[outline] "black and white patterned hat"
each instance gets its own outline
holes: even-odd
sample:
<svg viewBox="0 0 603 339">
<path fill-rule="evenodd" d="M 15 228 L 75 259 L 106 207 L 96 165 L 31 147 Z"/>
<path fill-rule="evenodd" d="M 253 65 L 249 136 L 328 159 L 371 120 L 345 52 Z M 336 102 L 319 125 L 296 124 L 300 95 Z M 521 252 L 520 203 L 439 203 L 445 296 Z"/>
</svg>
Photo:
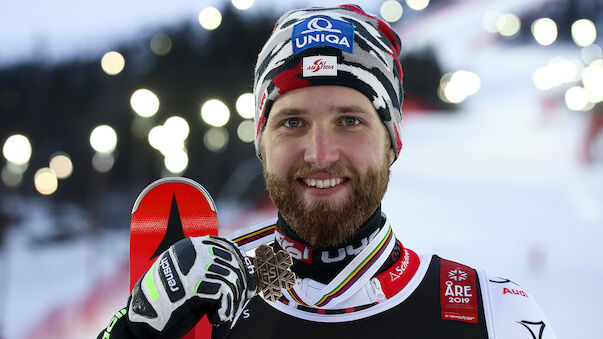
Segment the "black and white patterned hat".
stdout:
<svg viewBox="0 0 603 339">
<path fill-rule="evenodd" d="M 402 117 L 401 109 L 403 97 L 401 64 L 398 59 L 400 51 L 400 39 L 387 23 L 365 12 L 356 5 L 343 5 L 335 8 L 311 8 L 294 10 L 286 13 L 278 20 L 270 37 L 259 54 L 255 70 L 254 88 L 255 104 L 256 153 L 260 156 L 259 140 L 271 107 L 278 96 L 297 88 L 320 85 L 337 85 L 353 88 L 366 95 L 373 104 L 388 132 L 397 158 L 402 147 L 400 132 Z"/>
</svg>

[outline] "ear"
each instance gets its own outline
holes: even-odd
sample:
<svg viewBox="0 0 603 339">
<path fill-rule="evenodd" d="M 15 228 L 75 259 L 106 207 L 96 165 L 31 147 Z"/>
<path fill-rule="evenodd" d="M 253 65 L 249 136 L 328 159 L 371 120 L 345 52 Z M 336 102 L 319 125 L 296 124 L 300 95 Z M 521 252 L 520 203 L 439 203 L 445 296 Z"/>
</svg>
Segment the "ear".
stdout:
<svg viewBox="0 0 603 339">
<path fill-rule="evenodd" d="M 395 151 L 393 147 L 390 147 L 389 150 L 389 155 L 388 153 L 389 158 L 389 162 L 390 166 L 392 165 L 395 160 Z"/>
<path fill-rule="evenodd" d="M 258 145 L 259 147 L 259 151 L 260 159 L 262 162 L 265 156 L 265 151 L 263 139 L 262 136 L 263 132 L 264 131 L 260 132 Z"/>
</svg>

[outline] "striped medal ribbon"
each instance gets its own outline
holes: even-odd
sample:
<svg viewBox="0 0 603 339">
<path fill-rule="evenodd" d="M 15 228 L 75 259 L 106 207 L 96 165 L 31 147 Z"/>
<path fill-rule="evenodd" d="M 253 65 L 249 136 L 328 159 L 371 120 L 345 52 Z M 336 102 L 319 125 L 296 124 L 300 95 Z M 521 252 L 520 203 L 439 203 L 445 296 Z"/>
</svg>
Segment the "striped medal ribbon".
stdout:
<svg viewBox="0 0 603 339">
<path fill-rule="evenodd" d="M 313 305 L 320 308 L 329 309 L 334 307 L 339 303 L 349 298 L 367 283 L 376 274 L 380 267 L 384 264 L 394 247 L 396 241 L 390 225 L 387 220 L 385 225 L 379 232 L 359 254 L 326 286 L 314 298 L 302 294 L 298 285 L 287 291 L 289 298 L 302 305 Z"/>
</svg>

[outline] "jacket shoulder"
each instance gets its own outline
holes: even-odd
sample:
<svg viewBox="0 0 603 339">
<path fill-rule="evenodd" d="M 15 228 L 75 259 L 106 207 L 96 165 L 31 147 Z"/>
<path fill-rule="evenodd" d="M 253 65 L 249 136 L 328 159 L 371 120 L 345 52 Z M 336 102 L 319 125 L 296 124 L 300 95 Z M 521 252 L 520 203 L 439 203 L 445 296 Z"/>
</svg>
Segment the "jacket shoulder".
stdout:
<svg viewBox="0 0 603 339">
<path fill-rule="evenodd" d="M 485 272 L 481 272 L 482 287 L 484 298 L 484 308 L 487 321 L 490 323 L 489 330 L 493 331 L 495 338 L 503 339 L 508 338 L 518 338 L 557 339 L 550 322 L 541 308 L 531 294 L 519 285 L 508 279 L 488 276 Z"/>
</svg>

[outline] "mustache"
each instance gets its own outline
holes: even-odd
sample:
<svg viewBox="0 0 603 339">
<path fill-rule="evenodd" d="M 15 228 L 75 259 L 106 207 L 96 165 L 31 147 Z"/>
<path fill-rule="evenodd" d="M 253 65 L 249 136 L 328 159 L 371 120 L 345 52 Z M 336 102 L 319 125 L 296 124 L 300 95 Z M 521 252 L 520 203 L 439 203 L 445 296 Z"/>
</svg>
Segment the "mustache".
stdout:
<svg viewBox="0 0 603 339">
<path fill-rule="evenodd" d="M 334 176 L 351 177 L 354 175 L 355 171 L 348 167 L 342 164 L 336 163 L 338 164 L 333 164 L 325 168 L 321 168 L 315 165 L 311 164 L 306 165 L 300 168 L 292 169 L 289 174 L 289 177 L 293 179 L 303 177 L 310 176 L 317 173 L 327 173 Z"/>
</svg>

